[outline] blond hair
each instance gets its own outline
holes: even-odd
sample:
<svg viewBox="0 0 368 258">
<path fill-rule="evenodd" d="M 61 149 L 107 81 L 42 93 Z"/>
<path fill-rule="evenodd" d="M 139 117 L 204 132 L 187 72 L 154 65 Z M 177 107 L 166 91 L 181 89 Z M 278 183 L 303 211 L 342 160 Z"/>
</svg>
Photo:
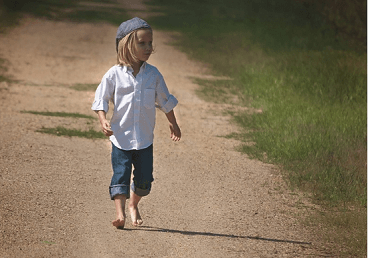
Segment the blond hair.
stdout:
<svg viewBox="0 0 368 258">
<path fill-rule="evenodd" d="M 127 35 L 119 41 L 118 46 L 117 60 L 117 64 L 121 66 L 133 66 L 133 64 L 139 62 L 139 60 L 135 54 L 134 46 L 134 42 L 138 41 L 137 35 L 137 31 L 139 30 L 135 30 Z M 152 29 L 148 28 L 143 28 L 141 29 L 150 30 L 152 33 Z"/>
</svg>

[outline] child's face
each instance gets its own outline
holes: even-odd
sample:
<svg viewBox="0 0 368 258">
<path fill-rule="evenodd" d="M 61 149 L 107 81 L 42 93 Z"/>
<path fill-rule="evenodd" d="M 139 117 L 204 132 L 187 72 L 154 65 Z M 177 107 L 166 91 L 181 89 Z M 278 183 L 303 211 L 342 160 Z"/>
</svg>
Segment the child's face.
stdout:
<svg viewBox="0 0 368 258">
<path fill-rule="evenodd" d="M 135 51 L 135 55 L 137 56 L 138 60 L 143 62 L 148 60 L 151 54 L 153 49 L 152 45 L 153 37 L 152 32 L 149 30 L 143 29 L 145 30 L 138 30 L 137 33 L 137 39 L 134 45 Z"/>
</svg>

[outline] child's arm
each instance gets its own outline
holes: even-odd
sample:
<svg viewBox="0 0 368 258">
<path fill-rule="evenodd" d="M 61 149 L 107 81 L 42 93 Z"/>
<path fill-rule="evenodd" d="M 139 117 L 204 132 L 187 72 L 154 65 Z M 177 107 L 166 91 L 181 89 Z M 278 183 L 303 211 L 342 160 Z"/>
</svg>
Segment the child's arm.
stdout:
<svg viewBox="0 0 368 258">
<path fill-rule="evenodd" d="M 113 135 L 113 130 L 112 132 L 111 127 L 109 122 L 106 118 L 106 112 L 102 110 L 99 110 L 95 112 L 98 114 L 99 119 L 103 132 L 106 135 L 104 136 L 109 136 Z"/>
<path fill-rule="evenodd" d="M 181 132 L 179 127 L 176 121 L 176 118 L 173 110 L 169 111 L 171 112 L 166 113 L 166 116 L 169 122 L 169 125 L 171 133 L 171 137 L 173 141 L 179 141 L 181 138 Z"/>
</svg>

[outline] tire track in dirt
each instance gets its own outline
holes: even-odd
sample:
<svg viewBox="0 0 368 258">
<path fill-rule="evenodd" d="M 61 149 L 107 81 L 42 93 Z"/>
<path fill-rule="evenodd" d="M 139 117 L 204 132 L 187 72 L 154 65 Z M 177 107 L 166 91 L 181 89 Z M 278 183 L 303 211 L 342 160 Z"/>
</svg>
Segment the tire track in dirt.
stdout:
<svg viewBox="0 0 368 258">
<path fill-rule="evenodd" d="M 42 127 L 53 127 L 60 125 L 70 128 L 86 129 L 91 126 L 99 130 L 97 118 L 91 125 L 89 120 L 65 118 L 44 117 L 21 113 L 25 110 L 76 112 L 91 115 L 92 92 L 80 92 L 70 89 L 70 85 L 81 83 L 98 83 L 104 73 L 115 61 L 114 39 L 116 28 L 112 25 L 57 22 L 27 18 L 22 24 L 0 39 L 0 54 L 10 62 L 9 73 L 20 82 L 11 85 L 1 84 L 0 163 L 1 196 L 0 257 L 248 257 L 306 257 L 324 254 L 316 245 L 317 240 L 297 221 L 305 216 L 298 206 L 306 202 L 300 195 L 290 192 L 273 166 L 249 159 L 233 149 L 239 142 L 219 136 L 238 130 L 222 112 L 228 106 L 204 102 L 195 95 L 196 86 L 188 77 L 207 75 L 205 66 L 194 62 L 168 44 L 171 40 L 169 33 L 154 31 L 156 51 L 149 62 L 158 67 L 164 76 L 170 90 L 179 100 L 180 104 L 175 110 L 184 136 L 180 143 L 171 143 L 166 118 L 158 111 L 154 145 L 154 180 L 152 193 L 142 200 L 140 209 L 145 222 L 143 227 L 135 228 L 128 224 L 125 231 L 116 230 L 110 225 L 116 213 L 108 195 L 108 186 L 111 174 L 109 140 L 93 140 L 52 136 L 34 132 Z"/>
</svg>

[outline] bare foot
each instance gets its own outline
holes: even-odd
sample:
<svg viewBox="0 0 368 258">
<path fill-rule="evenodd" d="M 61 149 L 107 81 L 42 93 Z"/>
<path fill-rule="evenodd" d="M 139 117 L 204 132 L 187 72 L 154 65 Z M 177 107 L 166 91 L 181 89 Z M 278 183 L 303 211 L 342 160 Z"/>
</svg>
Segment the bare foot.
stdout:
<svg viewBox="0 0 368 258">
<path fill-rule="evenodd" d="M 125 223 L 125 218 L 123 217 L 119 218 L 118 218 L 112 222 L 112 225 L 116 227 L 118 229 L 124 229 Z"/>
<path fill-rule="evenodd" d="M 129 205 L 129 208 L 132 222 L 133 226 L 138 226 L 142 224 L 143 222 L 142 218 L 141 217 L 139 212 L 138 207 L 137 207 L 133 205 Z"/>
</svg>

